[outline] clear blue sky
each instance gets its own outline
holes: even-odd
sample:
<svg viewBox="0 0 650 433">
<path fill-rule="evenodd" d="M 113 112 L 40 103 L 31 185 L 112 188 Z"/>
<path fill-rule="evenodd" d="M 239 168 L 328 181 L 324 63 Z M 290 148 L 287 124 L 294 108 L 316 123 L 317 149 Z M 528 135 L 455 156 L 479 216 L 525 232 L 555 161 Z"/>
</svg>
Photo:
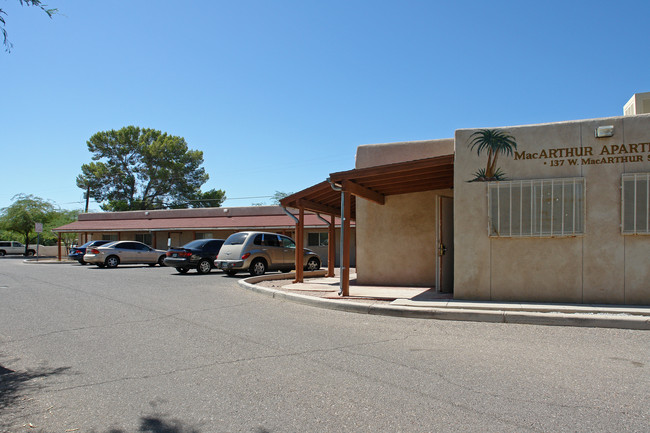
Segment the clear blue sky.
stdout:
<svg viewBox="0 0 650 433">
<path fill-rule="evenodd" d="M 202 189 L 223 188 L 229 198 L 223 206 L 243 206 L 270 200 L 266 198 L 238 199 L 273 195 L 275 191 L 295 192 L 324 180 L 330 172 L 353 169 L 356 146 L 363 144 L 453 137 L 455 128 L 507 126 L 622 115 L 623 106 L 633 93 L 650 91 L 650 34 L 647 23 L 650 12 L 649 1 L 469 1 L 291 0 L 183 1 L 45 0 L 61 12 L 51 20 L 37 8 L 20 7 L 18 0 L 1 0 L 13 49 L 11 53 L 0 52 L 0 161 L 0 207 L 9 206 L 17 193 L 34 194 L 66 209 L 83 208 L 83 192 L 74 185 L 82 164 L 91 161 L 86 142 L 94 133 L 130 125 L 157 129 L 186 138 L 190 148 L 204 151 L 204 167 L 211 177 Z"/>
</svg>

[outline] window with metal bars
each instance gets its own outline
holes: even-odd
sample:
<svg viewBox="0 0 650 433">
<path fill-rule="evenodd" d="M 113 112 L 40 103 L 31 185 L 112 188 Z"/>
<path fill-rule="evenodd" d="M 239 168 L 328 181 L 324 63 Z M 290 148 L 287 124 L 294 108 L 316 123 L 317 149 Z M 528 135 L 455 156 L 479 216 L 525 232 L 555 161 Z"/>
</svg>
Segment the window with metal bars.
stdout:
<svg viewBox="0 0 650 433">
<path fill-rule="evenodd" d="M 490 237 L 553 237 L 574 236 L 584 234 L 585 201 L 585 183 L 584 178 L 562 178 L 558 179 L 541 179 L 492 182 L 488 184 L 488 233 Z"/>
<path fill-rule="evenodd" d="M 650 234 L 650 173 L 636 173 L 632 174 L 622 174 L 622 234 Z"/>
</svg>

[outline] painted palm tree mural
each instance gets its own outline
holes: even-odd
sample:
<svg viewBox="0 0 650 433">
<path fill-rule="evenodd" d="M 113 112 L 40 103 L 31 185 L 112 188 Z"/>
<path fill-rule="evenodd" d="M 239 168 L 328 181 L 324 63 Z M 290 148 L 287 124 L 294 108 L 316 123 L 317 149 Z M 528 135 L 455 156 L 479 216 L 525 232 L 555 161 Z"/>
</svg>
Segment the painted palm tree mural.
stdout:
<svg viewBox="0 0 650 433">
<path fill-rule="evenodd" d="M 513 136 L 506 132 L 495 129 L 482 129 L 473 133 L 470 137 L 471 140 L 469 144 L 471 150 L 476 149 L 478 156 L 484 151 L 488 151 L 488 157 L 487 164 L 485 169 L 481 168 L 475 174 L 473 181 L 497 181 L 505 179 L 505 175 L 497 165 L 497 161 L 500 154 L 511 156 L 518 146 Z"/>
</svg>

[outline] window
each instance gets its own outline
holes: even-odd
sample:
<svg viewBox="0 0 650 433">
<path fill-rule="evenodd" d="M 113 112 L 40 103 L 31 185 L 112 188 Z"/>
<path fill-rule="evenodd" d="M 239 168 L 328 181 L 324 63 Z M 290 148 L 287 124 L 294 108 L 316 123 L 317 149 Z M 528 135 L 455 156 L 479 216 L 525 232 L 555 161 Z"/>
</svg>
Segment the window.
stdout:
<svg viewBox="0 0 650 433">
<path fill-rule="evenodd" d="M 314 247 L 319 246 L 323 246 L 323 247 L 328 245 L 328 234 L 327 232 L 323 232 L 321 233 L 308 233 L 308 246 L 312 246 Z"/>
<path fill-rule="evenodd" d="M 235 233 L 227 238 L 225 243 L 223 244 L 226 245 L 242 245 L 245 241 L 249 234 L 250 233 Z M 255 243 L 256 245 L 260 245 L 260 243 Z M 257 238 L 254 240 L 257 241 Z M 261 243 L 261 239 L 260 237 L 260 241 Z"/>
<path fill-rule="evenodd" d="M 281 241 L 284 248 L 295 248 L 295 242 L 291 239 L 285 236 L 280 236 Z"/>
<path fill-rule="evenodd" d="M 549 237 L 572 236 L 584 234 L 585 199 L 585 185 L 584 178 L 567 178 L 565 179 L 547 179 L 492 182 L 488 184 L 488 201 L 489 237 Z"/>
<path fill-rule="evenodd" d="M 152 244 L 152 235 L 148 233 L 146 234 L 135 234 L 135 240 L 139 242 L 141 242 L 145 244 L 150 245 Z"/>
<path fill-rule="evenodd" d="M 113 241 L 117 241 L 118 239 L 118 235 L 116 234 L 103 234 L 102 236 L 102 240 Z"/>
<path fill-rule="evenodd" d="M 650 173 L 637 173 L 633 174 L 622 174 L 622 234 L 650 234 Z"/>
<path fill-rule="evenodd" d="M 263 240 L 262 244 L 263 246 L 276 247 L 280 247 L 280 242 L 278 238 L 278 235 L 272 234 L 264 234 L 263 236 Z"/>
<path fill-rule="evenodd" d="M 198 239 L 207 239 L 212 238 L 212 233 L 210 232 L 197 232 L 195 238 Z"/>
</svg>

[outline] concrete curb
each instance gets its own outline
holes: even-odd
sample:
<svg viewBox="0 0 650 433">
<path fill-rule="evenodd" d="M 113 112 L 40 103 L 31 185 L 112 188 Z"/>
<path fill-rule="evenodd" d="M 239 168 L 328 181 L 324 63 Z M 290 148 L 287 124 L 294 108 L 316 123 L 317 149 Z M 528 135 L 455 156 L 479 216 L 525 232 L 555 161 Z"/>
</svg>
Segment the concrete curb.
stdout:
<svg viewBox="0 0 650 433">
<path fill-rule="evenodd" d="M 483 304 L 477 304 L 477 308 L 471 308 L 470 302 L 464 302 L 465 308 L 391 305 L 328 299 L 288 292 L 271 288 L 262 287 L 255 284 L 261 281 L 269 280 L 290 279 L 291 274 L 255 277 L 239 280 L 239 284 L 243 287 L 254 292 L 276 299 L 321 308 L 353 313 L 382 315 L 395 317 L 480 322 L 556 326 L 591 327 L 642 330 L 650 330 L 650 316 L 629 315 L 617 313 L 613 314 L 598 312 L 582 312 L 578 313 L 551 311 L 546 312 L 503 309 L 490 309 Z M 323 275 L 308 275 L 314 277 Z"/>
<path fill-rule="evenodd" d="M 55 259 L 54 260 L 50 257 L 39 257 L 39 261 L 35 259 L 37 258 L 23 259 L 23 263 L 30 264 L 75 264 L 79 263 L 77 261 L 67 260 L 63 260 L 59 261 Z"/>
</svg>

